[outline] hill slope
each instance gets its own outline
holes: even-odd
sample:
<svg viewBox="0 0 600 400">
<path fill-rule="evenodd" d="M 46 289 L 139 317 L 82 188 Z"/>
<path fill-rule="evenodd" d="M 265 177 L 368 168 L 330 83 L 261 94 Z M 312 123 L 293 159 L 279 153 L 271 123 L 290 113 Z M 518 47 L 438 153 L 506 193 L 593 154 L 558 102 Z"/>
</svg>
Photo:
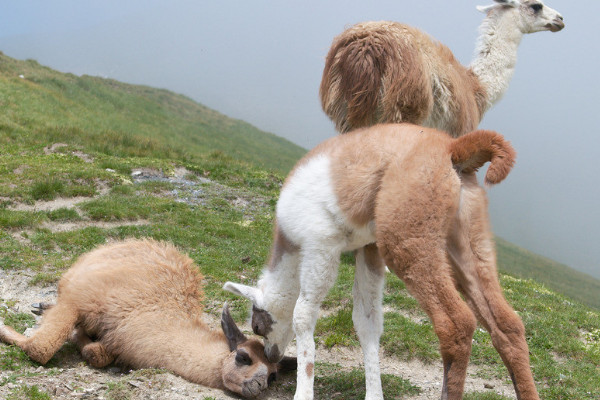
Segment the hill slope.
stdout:
<svg viewBox="0 0 600 400">
<path fill-rule="evenodd" d="M 522 278 L 531 279 L 543 284 L 552 289 L 590 306 L 600 309 L 600 280 L 565 265 L 526 250 L 503 239 L 496 237 L 498 263 L 500 271 Z"/>
<path fill-rule="evenodd" d="M 305 152 L 303 148 L 272 134 L 263 132 L 245 122 L 228 118 L 185 97 L 168 91 L 142 86 L 126 84 L 107 79 L 61 73 L 40 65 L 34 60 L 19 61 L 0 53 L 0 128 L 12 136 L 19 136 L 20 140 L 65 142 L 82 146 L 88 149 L 123 155 L 151 155 L 155 157 L 175 157 L 182 160 L 192 160 L 203 154 L 215 151 L 220 151 L 233 158 L 285 174 Z"/>
</svg>

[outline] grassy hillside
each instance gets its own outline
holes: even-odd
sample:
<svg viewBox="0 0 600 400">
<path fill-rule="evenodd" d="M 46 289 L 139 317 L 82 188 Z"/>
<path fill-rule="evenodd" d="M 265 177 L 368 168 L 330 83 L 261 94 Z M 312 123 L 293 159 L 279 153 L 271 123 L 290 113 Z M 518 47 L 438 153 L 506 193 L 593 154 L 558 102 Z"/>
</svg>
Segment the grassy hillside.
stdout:
<svg viewBox="0 0 600 400">
<path fill-rule="evenodd" d="M 497 237 L 496 244 L 498 255 L 498 262 L 500 270 L 520 278 L 532 279 L 554 290 L 595 308 L 600 310 L 600 280 L 544 257 L 533 253 Z"/>
<path fill-rule="evenodd" d="M 183 96 L 168 91 L 122 83 L 112 80 L 61 73 L 40 65 L 34 60 L 20 61 L 0 54 L 0 128 L 4 133 L 4 142 L 17 139 L 32 143 L 63 142 L 84 147 L 88 150 L 121 156 L 140 155 L 161 158 L 176 158 L 182 161 L 192 161 L 209 152 L 220 151 L 233 158 L 282 173 L 288 171 L 305 150 L 282 138 L 261 131 L 242 121 L 230 119 Z"/>
<path fill-rule="evenodd" d="M 0 223 L 0 294 L 0 319 L 22 331 L 35 322 L 26 308 L 30 301 L 43 301 L 63 273 L 79 255 L 107 241 L 131 237 L 149 237 L 173 242 L 196 261 L 205 276 L 206 311 L 216 316 L 224 300 L 229 302 L 237 322 L 246 319 L 248 303 L 220 289 L 226 280 L 255 284 L 270 248 L 274 207 L 284 175 L 272 170 L 285 171 L 302 152 L 241 122 L 229 120 L 173 93 L 94 78 L 59 74 L 32 61 L 20 62 L 1 56 L 0 61 Z M 582 399 L 597 400 L 600 389 L 600 313 L 533 280 L 516 277 L 540 270 L 557 281 L 571 279 L 571 273 L 498 239 L 500 267 L 511 274 L 500 276 L 505 294 L 525 323 L 534 377 L 542 398 L 549 400 Z M 0 398 L 51 398 L 57 381 L 82 397 L 92 381 L 98 380 L 94 394 L 106 398 L 159 398 L 155 391 L 170 390 L 171 384 L 159 383 L 160 371 L 141 371 L 132 386 L 132 375 L 118 375 L 106 370 L 82 373 L 84 366 L 73 347 L 67 346 L 43 368 L 29 361 L 21 350 L 0 344 Z M 385 330 L 381 342 L 385 359 L 395 365 L 416 359 L 423 368 L 440 362 L 437 339 L 428 320 L 399 279 L 389 275 L 385 288 Z M 353 271 L 350 257 L 345 255 L 336 284 L 324 304 L 327 315 L 319 320 L 315 337 L 319 353 L 335 347 L 360 357 L 360 350 L 351 322 Z M 496 388 L 471 390 L 465 397 L 470 400 L 507 400 L 513 392 L 498 393 L 498 386 L 505 384 L 509 376 L 485 331 L 479 327 L 474 337 L 471 361 L 476 367 L 467 380 L 478 378 L 493 381 Z M 353 367 L 336 365 L 333 352 L 316 363 L 317 398 L 364 399 L 364 376 L 358 362 Z M 394 368 L 383 379 L 386 399 L 417 397 L 431 381 L 439 380 L 441 376 L 427 376 L 427 382 L 413 381 Z M 258 146 L 283 157 L 279 161 L 258 151 L 240 162 L 237 155 L 249 155 L 253 134 L 263 138 Z M 295 384 L 292 378 L 277 383 L 275 398 L 292 398 Z M 146 396 L 143 387 L 146 380 L 152 384 L 152 396 Z M 27 284 L 5 291 L 14 282 Z"/>
</svg>

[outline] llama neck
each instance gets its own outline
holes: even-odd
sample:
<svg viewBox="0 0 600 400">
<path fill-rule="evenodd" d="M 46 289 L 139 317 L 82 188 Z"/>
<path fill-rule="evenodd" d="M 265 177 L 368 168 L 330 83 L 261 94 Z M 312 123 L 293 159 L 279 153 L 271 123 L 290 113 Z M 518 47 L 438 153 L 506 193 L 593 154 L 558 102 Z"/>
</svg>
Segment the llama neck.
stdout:
<svg viewBox="0 0 600 400">
<path fill-rule="evenodd" d="M 172 326 L 176 333 L 168 343 L 163 343 L 165 355 L 163 366 L 187 380 L 210 387 L 224 389 L 222 376 L 224 359 L 230 354 L 228 343 L 222 331 L 213 331 L 203 324 L 196 326 Z"/>
<path fill-rule="evenodd" d="M 272 264 L 265 270 L 258 284 L 264 295 L 265 308 L 270 312 L 280 316 L 291 316 L 297 299 L 299 294 L 299 280 L 297 267 L 299 254 L 296 251 L 291 253 L 285 253 L 279 257 L 276 263 L 271 260 Z"/>
<path fill-rule="evenodd" d="M 475 51 L 475 56 L 470 66 L 472 71 L 486 90 L 487 98 L 487 109 L 497 102 L 505 92 L 513 75 L 517 57 L 517 50 L 522 38 L 523 34 L 517 27 L 513 20 L 514 16 L 509 12 L 500 13 L 491 11 L 479 27 L 480 34 Z"/>
</svg>

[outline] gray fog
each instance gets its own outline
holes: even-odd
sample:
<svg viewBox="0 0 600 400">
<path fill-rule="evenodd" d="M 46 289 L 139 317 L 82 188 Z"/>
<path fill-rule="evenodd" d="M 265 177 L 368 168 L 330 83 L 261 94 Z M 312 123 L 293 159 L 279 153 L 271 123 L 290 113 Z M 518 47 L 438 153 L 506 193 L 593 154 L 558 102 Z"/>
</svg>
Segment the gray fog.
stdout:
<svg viewBox="0 0 600 400">
<path fill-rule="evenodd" d="M 107 77 L 126 82 L 164 88 L 186 95 L 203 104 L 231 117 L 244 120 L 262 129 L 286 138 L 308 149 L 335 133 L 333 125 L 320 109 L 318 89 L 325 56 L 333 38 L 349 25 L 366 20 L 395 20 L 420 28 L 448 46 L 463 64 L 468 64 L 472 57 L 479 24 L 484 16 L 474 6 L 490 4 L 492 0 L 446 1 L 373 0 L 369 2 L 348 0 L 229 1 L 77 0 L 0 1 L 0 51 L 14 58 L 35 60 L 59 71 Z M 515 73 L 505 97 L 487 113 L 480 127 L 501 132 L 512 142 L 518 153 L 517 165 L 505 183 L 489 189 L 493 229 L 497 235 L 528 249 L 600 278 L 600 184 L 597 151 L 600 147 L 600 123 L 595 113 L 598 107 L 600 56 L 597 28 L 600 12 L 600 1 L 547 0 L 548 5 L 558 10 L 564 17 L 567 28 L 557 33 L 543 32 L 524 36 Z"/>
</svg>

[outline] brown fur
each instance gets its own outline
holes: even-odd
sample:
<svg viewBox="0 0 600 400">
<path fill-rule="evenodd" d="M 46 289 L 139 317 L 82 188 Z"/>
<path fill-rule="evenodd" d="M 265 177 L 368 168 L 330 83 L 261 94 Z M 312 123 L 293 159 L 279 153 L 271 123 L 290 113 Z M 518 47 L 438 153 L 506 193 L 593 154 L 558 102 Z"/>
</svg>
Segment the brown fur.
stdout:
<svg viewBox="0 0 600 400">
<path fill-rule="evenodd" d="M 444 385 L 442 398 L 461 399 L 471 347 L 471 343 L 477 320 L 490 332 L 493 343 L 508 369 L 521 400 L 538 399 L 529 364 L 528 350 L 522 322 L 504 298 L 498 280 L 493 239 L 489 224 L 485 191 L 478 185 L 474 171 L 486 162 L 492 161 L 485 179 L 491 184 L 499 182 L 506 177 L 514 163 L 515 151 L 499 134 L 489 131 L 475 131 L 455 140 L 443 132 L 407 124 L 395 125 L 380 125 L 333 138 L 314 151 L 331 156 L 332 176 L 338 200 L 342 210 L 356 226 L 364 226 L 371 215 L 375 223 L 376 243 L 381 256 L 388 267 L 402 279 L 430 317 L 439 340 L 444 368 Z M 382 261 L 374 262 L 371 254 L 370 263 L 381 266 Z"/>
<path fill-rule="evenodd" d="M 158 367 L 168 369 L 190 381 L 212 387 L 231 390 L 245 396 L 253 396 L 266 387 L 268 378 L 277 371 L 277 364 L 269 363 L 264 355 L 264 346 L 256 339 L 246 339 L 231 320 L 233 332 L 237 341 L 232 352 L 232 340 L 222 332 L 210 330 L 202 320 L 202 277 L 192 260 L 178 251 L 174 246 L 150 240 L 129 240 L 104 246 L 82 256 L 63 276 L 58 285 L 58 299 L 56 305 L 46 311 L 41 325 L 31 338 L 27 338 L 8 327 L 0 325 L 0 340 L 20 347 L 35 361 L 45 364 L 71 335 L 84 357 L 92 366 L 100 368 L 116 361 L 134 368 Z M 239 351 L 246 352 L 252 360 L 252 365 L 239 365 L 234 358 Z"/>
<path fill-rule="evenodd" d="M 476 76 L 457 61 L 449 49 L 415 28 L 394 22 L 381 21 L 357 24 L 335 38 L 327 56 L 320 88 L 320 94 L 323 110 L 334 122 L 338 131 L 342 133 L 380 123 L 391 123 L 406 122 L 423 125 L 431 119 L 437 122 L 433 126 L 447 131 L 456 137 L 475 129 L 482 118 L 487 102 L 485 91 Z M 442 98 L 447 98 L 447 104 L 443 102 Z"/>
</svg>

